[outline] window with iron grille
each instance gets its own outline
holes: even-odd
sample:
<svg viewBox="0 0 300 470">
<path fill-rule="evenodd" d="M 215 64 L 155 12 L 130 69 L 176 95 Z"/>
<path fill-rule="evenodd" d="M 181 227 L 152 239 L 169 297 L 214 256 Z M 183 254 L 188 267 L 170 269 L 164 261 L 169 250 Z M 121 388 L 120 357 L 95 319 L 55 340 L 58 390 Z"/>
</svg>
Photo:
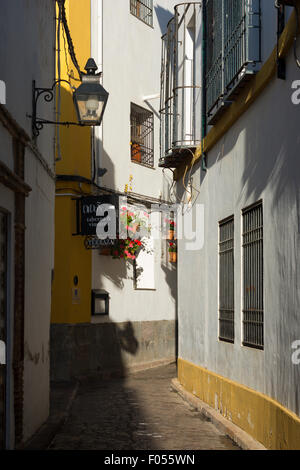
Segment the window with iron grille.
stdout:
<svg viewBox="0 0 300 470">
<path fill-rule="evenodd" d="M 141 107 L 131 103 L 131 114 L 130 118 L 131 122 L 131 160 L 138 163 L 151 167 L 154 166 L 154 127 L 153 113 Z"/>
<path fill-rule="evenodd" d="M 206 71 L 206 94 L 208 123 L 212 125 L 217 121 L 218 112 L 222 110 L 234 100 L 242 84 L 249 80 L 258 69 L 261 58 L 260 19 L 260 0 L 206 0 L 206 26 L 207 30 Z"/>
<path fill-rule="evenodd" d="M 150 26 L 153 26 L 153 0 L 130 0 L 130 12 L 135 16 Z"/>
<path fill-rule="evenodd" d="M 219 223 L 219 339 L 225 341 L 233 343 L 234 341 L 234 219 L 233 216 Z"/>
<path fill-rule="evenodd" d="M 243 211 L 243 344 L 252 347 L 259 349 L 263 349 L 264 345 L 264 303 L 263 280 L 263 210 L 262 201 Z"/>
</svg>

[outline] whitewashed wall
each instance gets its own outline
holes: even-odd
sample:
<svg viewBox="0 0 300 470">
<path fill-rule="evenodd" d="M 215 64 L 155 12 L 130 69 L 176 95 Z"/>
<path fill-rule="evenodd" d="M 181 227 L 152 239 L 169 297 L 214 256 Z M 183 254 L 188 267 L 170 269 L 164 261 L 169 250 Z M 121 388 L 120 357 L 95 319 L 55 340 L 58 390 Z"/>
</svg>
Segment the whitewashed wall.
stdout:
<svg viewBox="0 0 300 470">
<path fill-rule="evenodd" d="M 51 299 L 51 271 L 53 267 L 54 221 L 54 181 L 32 151 L 28 147 L 25 153 L 25 182 L 33 188 L 26 202 L 25 210 L 26 218 L 25 249 L 25 341 L 24 384 L 24 440 L 28 439 L 41 425 L 48 416 L 49 408 L 49 334 Z M 55 2 L 46 0 L 32 1 L 15 0 L 2 2 L 0 20 L 0 79 L 6 82 L 6 107 L 18 124 L 31 136 L 31 120 L 26 114 L 32 114 L 32 80 L 36 80 L 36 87 L 51 87 L 55 77 Z M 37 145 L 44 161 L 53 172 L 54 166 L 53 158 L 54 152 L 54 126 L 45 126 L 38 139 Z M 12 142 L 9 134 L 0 128 L 0 140 L 1 144 L 0 159 L 13 170 Z M 54 120 L 54 102 L 46 105 L 41 98 L 38 109 L 38 116 Z M 0 198 L 0 206 L 6 207 L 13 195 L 1 189 Z M 11 413 L 10 446 L 13 446 L 13 383 L 11 383 Z"/>
<path fill-rule="evenodd" d="M 158 168 L 159 151 L 159 97 L 145 102 L 142 97 L 159 94 L 160 90 L 161 44 L 161 37 L 165 31 L 167 23 L 174 13 L 175 1 L 166 1 L 154 2 L 154 12 L 153 29 L 130 13 L 130 3 L 123 0 L 92 0 L 92 53 L 103 72 L 103 85 L 110 94 L 104 117 L 103 128 L 97 131 L 98 145 L 98 160 L 99 166 L 109 171 L 97 182 L 102 186 L 123 191 L 132 174 L 132 191 L 147 196 L 168 198 L 172 182 L 169 175 L 164 176 L 162 169 Z M 132 267 L 119 260 L 114 260 L 109 257 L 100 256 L 98 251 L 93 252 L 93 288 L 105 288 L 110 294 L 110 322 L 134 321 L 174 320 L 176 303 L 176 271 L 167 261 L 166 242 L 158 239 L 155 243 L 154 258 L 154 281 L 155 289 L 134 289 L 134 285 Z M 147 168 L 131 162 L 130 149 L 130 102 L 154 112 L 154 168 Z"/>
<path fill-rule="evenodd" d="M 270 396 L 299 415 L 300 393 L 299 389 L 300 367 L 292 363 L 292 342 L 300 338 L 300 327 L 299 318 L 300 304 L 299 275 L 300 221 L 299 190 L 300 186 L 299 133 L 300 107 L 291 103 L 291 85 L 294 80 L 300 79 L 300 70 L 295 66 L 292 50 L 287 60 L 287 79 L 283 81 L 275 78 L 251 107 L 226 134 L 208 154 L 207 163 L 208 169 L 205 174 L 197 165 L 193 174 L 193 184 L 200 193 L 195 202 L 205 205 L 205 243 L 203 249 L 197 252 L 185 251 L 183 241 L 180 245 L 178 273 L 179 356 L 192 362 Z M 264 224 L 265 350 L 261 351 L 241 346 L 241 210 L 260 199 L 263 199 Z M 235 219 L 235 344 L 230 344 L 218 341 L 218 222 L 233 214 Z M 179 185 L 179 194 L 183 194 L 183 188 Z"/>
</svg>

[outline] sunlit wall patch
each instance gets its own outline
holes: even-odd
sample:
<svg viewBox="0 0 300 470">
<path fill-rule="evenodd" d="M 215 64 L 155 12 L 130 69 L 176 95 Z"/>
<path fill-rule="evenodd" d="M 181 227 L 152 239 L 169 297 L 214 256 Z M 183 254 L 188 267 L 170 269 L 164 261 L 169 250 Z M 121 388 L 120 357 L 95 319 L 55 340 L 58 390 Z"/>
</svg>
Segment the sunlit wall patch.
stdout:
<svg viewBox="0 0 300 470">
<path fill-rule="evenodd" d="M 6 105 L 6 85 L 4 81 L 0 80 L 0 104 L 5 105 Z"/>
</svg>

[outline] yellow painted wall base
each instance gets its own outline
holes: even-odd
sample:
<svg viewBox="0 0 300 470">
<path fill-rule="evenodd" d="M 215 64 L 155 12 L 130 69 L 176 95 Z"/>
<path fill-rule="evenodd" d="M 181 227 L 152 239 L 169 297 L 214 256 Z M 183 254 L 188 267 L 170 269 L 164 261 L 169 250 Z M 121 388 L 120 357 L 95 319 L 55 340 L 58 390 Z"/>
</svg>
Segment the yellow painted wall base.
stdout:
<svg viewBox="0 0 300 470">
<path fill-rule="evenodd" d="M 213 408 L 217 410 L 226 418 L 238 426 L 267 448 L 271 450 L 300 450 L 300 418 L 295 414 L 284 407 L 274 400 L 263 394 L 246 387 L 207 370 L 201 367 L 179 358 L 178 361 L 178 380 L 185 389 L 199 398 Z"/>
</svg>

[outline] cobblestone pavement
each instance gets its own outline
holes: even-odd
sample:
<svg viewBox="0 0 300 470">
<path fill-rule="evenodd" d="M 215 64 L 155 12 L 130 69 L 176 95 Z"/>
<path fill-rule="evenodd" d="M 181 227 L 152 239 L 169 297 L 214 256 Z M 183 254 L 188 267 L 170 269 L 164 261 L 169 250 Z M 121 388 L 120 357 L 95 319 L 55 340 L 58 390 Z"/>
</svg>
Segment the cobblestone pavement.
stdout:
<svg viewBox="0 0 300 470">
<path fill-rule="evenodd" d="M 173 392 L 170 387 L 171 379 L 176 376 L 175 364 L 139 372 L 131 375 L 125 379 L 100 380 L 95 378 L 81 381 L 77 394 L 70 411 L 69 417 L 50 444 L 49 449 L 60 450 L 196 450 L 240 450 L 236 445 L 210 422 L 201 417 L 199 413 L 186 404 L 177 393 Z"/>
</svg>

